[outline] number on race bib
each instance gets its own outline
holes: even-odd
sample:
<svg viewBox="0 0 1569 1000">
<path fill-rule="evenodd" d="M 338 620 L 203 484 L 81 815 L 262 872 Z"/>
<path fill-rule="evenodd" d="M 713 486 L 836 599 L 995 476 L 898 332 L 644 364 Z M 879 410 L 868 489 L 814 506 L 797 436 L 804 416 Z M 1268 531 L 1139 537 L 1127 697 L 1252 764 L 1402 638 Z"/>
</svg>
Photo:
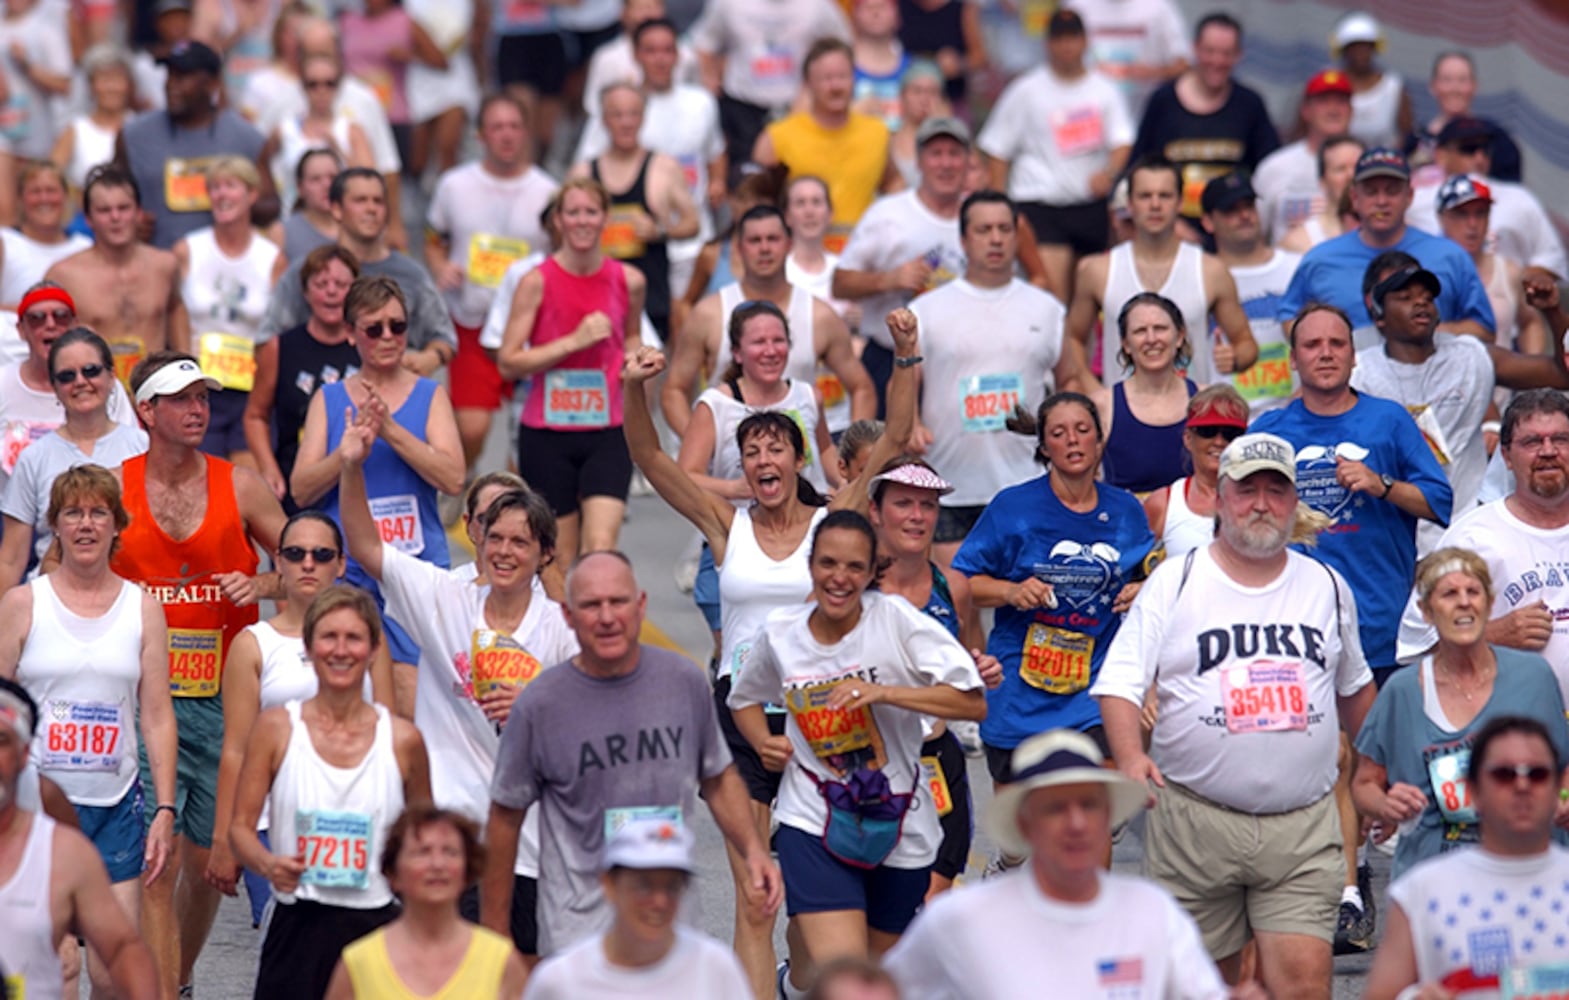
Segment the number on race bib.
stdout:
<svg viewBox="0 0 1569 1000">
<path fill-rule="evenodd" d="M 967 433 L 991 433 L 1005 430 L 1006 419 L 1023 397 L 1023 378 L 1020 372 L 971 376 L 961 380 L 959 386 L 962 428 Z"/>
<path fill-rule="evenodd" d="M 326 887 L 364 889 L 369 881 L 369 846 L 372 830 L 371 816 L 362 813 L 322 810 L 316 811 L 300 810 L 296 815 L 296 855 L 303 857 L 306 867 L 300 883 Z"/>
<path fill-rule="evenodd" d="M 1089 687 L 1095 642 L 1092 636 L 1038 623 L 1032 623 L 1027 632 L 1020 665 L 1020 679 L 1030 686 L 1054 694 L 1071 694 Z"/>
<path fill-rule="evenodd" d="M 1224 707 L 1228 731 L 1236 734 L 1279 731 L 1306 730 L 1308 724 L 1307 701 L 1300 662 L 1262 661 L 1223 667 L 1221 678 Z"/>
<path fill-rule="evenodd" d="M 168 634 L 170 685 L 171 695 L 175 697 L 210 697 L 218 694 L 220 689 L 223 651 L 222 632 L 217 629 L 206 630 L 170 628 Z"/>
<path fill-rule="evenodd" d="M 610 409 L 607 379 L 603 371 L 588 369 L 562 369 L 546 373 L 544 411 L 545 423 L 548 428 L 608 428 L 610 421 Z"/>
</svg>

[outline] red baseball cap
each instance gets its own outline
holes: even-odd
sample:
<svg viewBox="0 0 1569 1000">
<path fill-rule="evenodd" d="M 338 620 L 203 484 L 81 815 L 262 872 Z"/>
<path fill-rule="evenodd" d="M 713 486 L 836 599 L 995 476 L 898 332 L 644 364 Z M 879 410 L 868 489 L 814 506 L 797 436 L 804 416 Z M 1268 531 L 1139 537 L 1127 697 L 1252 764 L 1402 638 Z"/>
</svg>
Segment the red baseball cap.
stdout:
<svg viewBox="0 0 1569 1000">
<path fill-rule="evenodd" d="M 1311 98 L 1328 94 L 1337 94 L 1350 97 L 1353 92 L 1349 78 L 1343 71 L 1336 69 L 1327 69 L 1318 73 L 1307 82 L 1304 91 L 1304 98 Z"/>
</svg>

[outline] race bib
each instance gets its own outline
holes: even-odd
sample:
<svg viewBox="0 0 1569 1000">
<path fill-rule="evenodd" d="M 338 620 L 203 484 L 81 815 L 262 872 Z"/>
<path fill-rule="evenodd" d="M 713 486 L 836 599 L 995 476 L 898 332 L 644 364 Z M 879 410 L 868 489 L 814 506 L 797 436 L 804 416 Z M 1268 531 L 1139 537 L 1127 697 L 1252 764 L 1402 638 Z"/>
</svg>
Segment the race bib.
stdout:
<svg viewBox="0 0 1569 1000">
<path fill-rule="evenodd" d="M 637 234 L 637 221 L 646 214 L 639 205 L 612 205 L 602 231 L 601 250 L 607 256 L 620 260 L 640 258 L 646 253 L 646 244 Z"/>
<path fill-rule="evenodd" d="M 1023 0 L 1018 7 L 1021 28 L 1028 37 L 1037 39 L 1044 35 L 1047 22 L 1057 6 L 1050 0 Z"/>
<path fill-rule="evenodd" d="M 935 756 L 926 756 L 919 759 L 923 778 L 928 786 L 939 817 L 947 816 L 953 810 L 953 803 L 946 778 L 939 758 Z"/>
<path fill-rule="evenodd" d="M 247 336 L 213 332 L 201 334 L 199 338 L 199 363 L 204 373 L 217 379 L 224 389 L 247 392 L 253 388 L 256 367 L 254 342 Z"/>
<path fill-rule="evenodd" d="M 542 668 L 539 661 L 506 633 L 486 628 L 473 630 L 471 648 L 472 683 L 475 699 L 481 699 L 503 684 L 525 687 L 537 677 Z"/>
<path fill-rule="evenodd" d="M 369 499 L 369 506 L 383 542 L 408 555 L 417 556 L 424 550 L 425 542 L 422 520 L 417 500 L 413 494 L 402 494 Z"/>
<path fill-rule="evenodd" d="M 369 853 L 373 819 L 367 814 L 344 811 L 320 810 L 300 810 L 294 818 L 297 838 L 296 853 L 304 858 L 306 867 L 301 876 L 300 883 L 335 888 L 365 889 L 369 880 Z"/>
<path fill-rule="evenodd" d="M 547 428 L 607 428 L 610 422 L 608 387 L 604 371 L 589 369 L 564 369 L 547 372 L 545 378 L 544 420 Z"/>
<path fill-rule="evenodd" d="M 1259 660 L 1248 664 L 1223 668 L 1221 674 L 1222 694 L 1227 727 L 1233 734 L 1279 731 L 1306 730 L 1308 725 L 1307 702 L 1300 663 Z"/>
<path fill-rule="evenodd" d="M 6 424 L 0 442 L 0 469 L 7 475 L 12 474 L 23 451 L 33 443 L 54 430 L 59 425 L 51 423 L 16 420 Z"/>
<path fill-rule="evenodd" d="M 32 132 L 33 117 L 31 100 L 27 94 L 14 90 L 4 104 L 0 106 L 0 133 L 13 142 L 21 142 L 29 138 Z"/>
<path fill-rule="evenodd" d="M 784 82 L 795 83 L 797 74 L 795 57 L 788 48 L 769 45 L 753 54 L 748 64 L 749 74 L 754 83 L 765 86 L 774 86 Z"/>
<path fill-rule="evenodd" d="M 820 367 L 815 380 L 817 390 L 821 396 L 825 410 L 841 404 L 847 399 L 843 384 L 836 375 Z"/>
<path fill-rule="evenodd" d="M 118 772 L 123 757 L 122 742 L 125 721 L 123 706 L 112 703 L 50 699 L 43 705 L 44 751 L 38 765 L 41 771 Z"/>
<path fill-rule="evenodd" d="M 967 433 L 990 433 L 1004 430 L 1006 419 L 1022 397 L 1023 387 L 1022 373 L 1007 373 L 970 376 L 960 381 L 959 386 L 962 428 Z"/>
<path fill-rule="evenodd" d="M 26 982 L 20 974 L 6 974 L 3 979 L 6 990 L 5 995 L 10 1000 L 26 1000 Z"/>
<path fill-rule="evenodd" d="M 1280 342 L 1259 345 L 1257 361 L 1246 370 L 1233 376 L 1233 385 L 1246 402 L 1253 403 L 1259 401 L 1289 398 L 1294 390 L 1287 343 Z"/>
<path fill-rule="evenodd" d="M 1028 685 L 1051 694 L 1071 694 L 1085 689 L 1089 686 L 1094 645 L 1093 637 L 1081 633 L 1034 622 L 1028 630 L 1022 652 L 1020 678 Z"/>
<path fill-rule="evenodd" d="M 192 158 L 166 158 L 164 170 L 165 203 L 170 212 L 210 212 L 211 205 L 206 182 L 206 173 L 212 158 L 208 157 Z"/>
<path fill-rule="evenodd" d="M 849 711 L 827 707 L 827 703 L 832 690 L 838 686 L 838 681 L 792 689 L 786 693 L 786 706 L 817 757 L 825 758 L 873 747 L 872 726 L 869 710 L 863 707 Z"/>
<path fill-rule="evenodd" d="M 1049 128 L 1061 156 L 1074 156 L 1100 151 L 1104 145 L 1103 121 L 1099 108 L 1092 105 L 1073 109 L 1056 109 L 1049 115 Z"/>
<path fill-rule="evenodd" d="M 392 73 L 384 68 L 372 67 L 366 67 L 358 74 L 359 78 L 373 90 L 384 111 L 391 111 L 395 93 L 395 83 Z"/>
<path fill-rule="evenodd" d="M 220 693 L 223 656 L 222 632 L 218 629 L 184 629 L 171 627 L 168 631 L 170 690 L 173 697 L 195 698 L 216 696 Z"/>
<path fill-rule="evenodd" d="M 525 0 L 506 0 L 502 6 L 502 17 L 506 26 L 516 28 L 549 25 L 551 17 L 551 9 L 544 4 Z"/>
<path fill-rule="evenodd" d="M 494 288 L 498 287 L 511 264 L 527 256 L 531 250 L 530 244 L 524 240 L 512 239 L 488 233 L 476 233 L 470 239 L 467 258 L 467 278 L 471 283 L 481 287 Z"/>
<path fill-rule="evenodd" d="M 131 372 L 144 356 L 145 346 L 139 338 L 120 338 L 108 340 L 111 351 L 116 377 L 129 391 Z"/>
<path fill-rule="evenodd" d="M 1467 776 L 1471 751 L 1468 746 L 1457 746 L 1428 760 L 1427 764 L 1434 800 L 1446 824 L 1463 825 L 1475 825 L 1480 821 L 1472 801 Z"/>
<path fill-rule="evenodd" d="M 744 665 L 748 658 L 753 644 L 749 642 L 740 642 L 733 648 L 730 665 L 731 676 L 738 678 Z"/>
<path fill-rule="evenodd" d="M 706 193 L 699 188 L 701 161 L 699 157 L 693 154 L 683 154 L 675 157 L 676 161 L 682 172 L 684 183 L 698 205 L 705 204 Z"/>
<path fill-rule="evenodd" d="M 1525 967 L 1512 967 L 1505 969 L 1499 979 L 1501 1000 L 1560 1000 L 1569 995 L 1569 963 L 1555 963 Z"/>
<path fill-rule="evenodd" d="M 679 806 L 638 806 L 612 808 L 606 809 L 604 815 L 604 832 L 606 843 L 629 822 L 637 820 L 663 820 L 678 826 L 683 825 L 683 816 Z"/>
</svg>

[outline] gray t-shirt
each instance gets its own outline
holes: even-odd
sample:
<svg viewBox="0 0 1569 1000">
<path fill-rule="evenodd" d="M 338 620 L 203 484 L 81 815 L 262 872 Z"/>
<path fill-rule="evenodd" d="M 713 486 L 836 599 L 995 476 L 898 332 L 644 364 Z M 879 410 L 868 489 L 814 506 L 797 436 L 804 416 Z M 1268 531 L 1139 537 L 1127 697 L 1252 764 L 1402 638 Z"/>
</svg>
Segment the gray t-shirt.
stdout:
<svg viewBox="0 0 1569 1000">
<path fill-rule="evenodd" d="M 638 666 L 628 675 L 608 680 L 592 678 L 569 662 L 542 672 L 516 700 L 501 739 L 490 796 L 496 804 L 521 811 L 540 804 L 539 954 L 548 956 L 609 925 L 609 915 L 597 877 L 607 835 L 629 819 L 658 814 L 687 821 L 695 814 L 700 782 L 720 775 L 731 763 L 705 673 L 686 657 L 644 645 Z"/>
<path fill-rule="evenodd" d="M 122 132 L 129 167 L 139 186 L 142 207 L 155 217 L 152 245 L 166 250 L 190 232 L 213 224 L 203 173 L 215 157 L 235 154 L 253 162 L 258 160 L 265 140 L 259 131 L 239 115 L 222 108 L 208 126 L 190 129 L 175 126 L 166 111 L 149 111 L 126 123 Z"/>
<path fill-rule="evenodd" d="M 361 274 L 390 277 L 398 282 L 407 300 L 409 318 L 408 347 L 415 350 L 423 349 L 435 340 L 443 340 L 456 348 L 456 334 L 446 304 L 427 271 L 412 259 L 397 251 L 393 251 L 381 261 L 361 262 Z M 305 301 L 300 273 L 304 261 L 303 257 L 292 262 L 274 287 L 269 304 L 261 325 L 261 340 L 266 340 L 306 322 L 310 317 L 309 305 Z"/>
</svg>

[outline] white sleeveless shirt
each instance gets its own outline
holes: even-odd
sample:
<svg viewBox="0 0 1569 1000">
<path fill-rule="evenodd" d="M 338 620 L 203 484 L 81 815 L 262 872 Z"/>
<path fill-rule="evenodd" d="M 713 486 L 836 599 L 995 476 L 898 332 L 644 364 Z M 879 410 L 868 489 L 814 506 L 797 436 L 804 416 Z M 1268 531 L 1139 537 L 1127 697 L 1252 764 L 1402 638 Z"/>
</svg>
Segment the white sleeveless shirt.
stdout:
<svg viewBox="0 0 1569 1000">
<path fill-rule="evenodd" d="M 1102 352 L 1102 380 L 1109 387 L 1124 380 L 1128 372 L 1117 358 L 1121 345 L 1117 319 L 1125 303 L 1142 292 L 1155 291 L 1177 305 L 1184 318 L 1192 351 L 1187 377 L 1202 385 L 1215 381 L 1216 377 L 1211 358 L 1211 339 L 1208 333 L 1208 298 L 1203 276 L 1203 252 L 1193 244 L 1181 243 L 1165 283 L 1158 289 L 1146 289 L 1140 284 L 1133 254 L 1133 243 L 1119 244 L 1110 251 L 1106 283 L 1102 298 L 1103 327 Z"/>
<path fill-rule="evenodd" d="M 141 675 L 142 622 L 140 588 L 125 580 L 112 607 L 102 616 L 87 618 L 73 613 L 57 596 L 48 575 L 31 580 L 33 603 L 32 622 L 15 676 L 39 704 L 39 721 L 30 752 L 41 773 L 56 782 L 74 805 L 102 807 L 118 804 L 136 781 L 138 769 L 137 693 Z"/>
<path fill-rule="evenodd" d="M 1190 480 L 1185 477 L 1171 484 L 1169 490 L 1164 527 L 1161 539 L 1168 559 L 1184 555 L 1189 551 L 1208 545 L 1214 538 L 1214 517 L 1197 514 L 1188 506 L 1186 499 L 1186 488 Z"/>
<path fill-rule="evenodd" d="M 790 302 L 786 314 L 791 345 L 785 375 L 791 379 L 808 384 L 814 384 L 817 364 L 814 342 L 813 308 L 814 300 L 810 293 L 798 286 L 792 286 Z M 720 341 L 714 370 L 710 375 L 710 381 L 716 383 L 721 380 L 731 361 L 731 352 L 728 333 L 731 314 L 745 300 L 740 284 L 736 282 L 720 288 L 720 295 L 722 312 Z"/>
<path fill-rule="evenodd" d="M 208 333 L 237 334 L 256 341 L 268 303 L 272 284 L 272 270 L 280 251 L 276 244 L 259 235 L 253 235 L 247 249 L 238 257 L 229 257 L 219 248 L 213 228 L 206 227 L 184 236 L 189 252 L 189 268 L 182 284 L 182 293 L 189 315 L 193 338 L 198 341 Z"/>
<path fill-rule="evenodd" d="M 114 149 L 119 130 L 104 128 L 93 121 L 90 115 L 84 114 L 75 118 L 69 126 L 73 133 L 72 154 L 65 171 L 69 183 L 73 189 L 80 190 L 84 187 L 86 177 L 93 167 L 111 161 L 114 155 Z"/>
<path fill-rule="evenodd" d="M 819 408 L 813 383 L 791 378 L 788 394 L 779 403 L 757 406 L 741 402 L 717 388 L 704 389 L 696 404 L 707 406 L 713 415 L 716 435 L 714 451 L 709 464 L 709 474 L 715 478 L 738 479 L 743 475 L 740 447 L 736 440 L 736 430 L 744 419 L 753 414 L 764 411 L 779 411 L 790 415 L 801 429 L 805 447 L 805 466 L 802 473 L 820 493 L 826 493 L 828 486 L 820 455 L 816 447 L 816 433 L 819 420 Z M 739 507 L 749 504 L 749 500 L 732 501 Z"/>
<path fill-rule="evenodd" d="M 352 909 L 377 909 L 392 901 L 392 891 L 380 870 L 382 850 L 388 828 L 404 808 L 403 780 L 394 749 L 392 719 L 385 706 L 376 705 L 377 723 L 371 746 L 355 766 L 343 768 L 327 763 L 317 752 L 301 716 L 301 702 L 290 701 L 285 706 L 291 725 L 290 739 L 270 790 L 271 840 L 275 853 L 304 854 L 308 866 L 295 893 L 277 895 L 278 902 L 287 905 L 301 899 Z"/>
<path fill-rule="evenodd" d="M 1352 95 L 1352 116 L 1348 132 L 1369 147 L 1396 145 L 1398 138 L 1398 116 L 1404 82 L 1398 72 L 1385 68 L 1379 82 L 1369 89 Z"/>
<path fill-rule="evenodd" d="M 718 673 L 721 678 L 731 675 L 742 667 L 754 641 L 768 615 L 776 609 L 803 603 L 810 597 L 812 586 L 808 558 L 813 533 L 827 513 L 827 508 L 819 508 L 814 514 L 799 546 L 782 560 L 774 560 L 763 551 L 758 543 L 749 509 L 737 509 L 728 537 L 724 560 L 719 569 L 723 644 Z"/>
<path fill-rule="evenodd" d="M 0 886 L 0 967 L 4 970 L 5 995 L 23 997 L 27 1000 L 60 1000 L 63 993 L 62 971 L 53 936 L 51 882 L 54 821 L 41 813 L 33 813 L 27 839 L 15 871 L 9 881 Z"/>
</svg>

